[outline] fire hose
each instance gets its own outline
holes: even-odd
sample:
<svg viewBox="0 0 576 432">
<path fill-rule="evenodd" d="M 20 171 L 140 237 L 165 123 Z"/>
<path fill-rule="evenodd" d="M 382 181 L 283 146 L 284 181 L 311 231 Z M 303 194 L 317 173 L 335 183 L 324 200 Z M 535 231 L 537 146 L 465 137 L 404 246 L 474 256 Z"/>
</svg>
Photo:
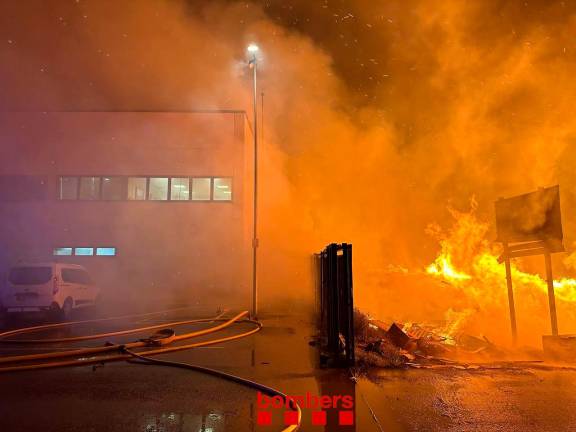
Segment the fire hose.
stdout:
<svg viewBox="0 0 576 432">
<path fill-rule="evenodd" d="M 190 364 L 153 359 L 147 356 L 152 356 L 220 343 L 242 338 L 258 332 L 262 327 L 260 322 L 243 318 L 249 314 L 246 310 L 229 319 L 220 318 L 223 313 L 214 318 L 179 321 L 127 330 L 66 338 L 13 340 L 7 338 L 15 335 L 81 324 L 117 320 L 125 318 L 157 315 L 175 310 L 143 314 L 46 325 L 24 328 L 0 333 L 0 343 L 49 343 L 72 342 L 137 333 L 148 330 L 162 329 L 148 338 L 124 344 L 107 343 L 103 347 L 83 348 L 73 350 L 14 356 L 0 357 L 0 364 L 16 363 L 16 365 L 0 367 L 0 373 L 74 366 L 102 364 L 106 362 L 138 360 L 138 364 L 151 364 L 178 367 L 214 375 L 258 390 L 271 396 L 279 396 L 287 400 L 290 407 L 298 413 L 298 424 L 286 427 L 282 432 L 293 432 L 299 429 L 301 421 L 301 411 L 298 404 L 281 392 L 262 384 L 220 371 Z M 183 345 L 167 346 L 175 342 L 189 339 L 223 330 L 235 323 L 250 323 L 256 326 L 252 329 L 239 334 Z M 167 327 L 203 322 L 221 322 L 221 324 L 205 329 L 179 335 Z M 60 360 L 29 364 L 20 364 L 38 360 L 64 359 L 75 356 L 75 359 Z M 137 353 L 131 349 L 148 347 L 153 349 Z M 118 353 L 101 356 L 93 356 L 97 354 L 115 352 Z"/>
<path fill-rule="evenodd" d="M 87 348 L 65 351 L 51 352 L 47 353 L 4 357 L 0 357 L 0 364 L 31 361 L 36 360 L 47 360 L 51 359 L 91 355 L 114 351 L 118 351 L 122 345 L 128 348 L 136 348 L 150 346 L 146 340 L 139 341 L 126 344 L 108 344 L 101 347 Z M 198 331 L 175 336 L 171 342 L 188 339 L 215 332 L 229 326 L 248 313 L 244 312 L 231 319 L 225 321 L 223 324 Z M 133 333 L 152 328 L 166 327 L 168 324 L 173 326 L 193 323 L 217 321 L 222 321 L 222 319 L 214 318 L 209 319 L 192 320 L 163 324 L 160 326 L 153 326 L 114 333 L 107 333 L 99 335 L 93 335 L 93 338 L 102 337 L 108 337 L 120 334 Z M 107 359 L 106 357 L 87 359 L 85 364 L 97 363 L 102 359 Z M 37 365 L 30 365 L 40 368 L 50 367 L 51 363 L 44 363 Z M 59 341 L 74 341 L 78 338 L 69 338 L 67 339 L 56 339 Z M 36 330 L 41 329 L 42 326 L 30 328 Z M 0 338 L 1 340 L 7 333 L 1 333 Z M 0 368 L 0 372 L 4 371 L 10 368 Z M 59 367 L 55 363 L 53 367 Z M 63 366 L 65 366 L 72 363 L 68 363 Z M 25 332 L 20 331 L 20 334 Z M 113 361 L 111 359 L 106 361 Z"/>
<path fill-rule="evenodd" d="M 288 402 L 291 408 L 297 412 L 298 416 L 296 425 L 291 425 L 281 431 L 284 432 L 293 432 L 297 431 L 301 423 L 301 418 L 302 414 L 299 406 L 294 400 L 283 393 L 277 390 L 259 383 L 217 370 L 187 363 L 161 360 L 151 358 L 132 352 L 129 350 L 124 350 L 129 354 L 140 361 L 134 361 L 130 360 L 128 362 L 145 365 L 155 365 L 175 367 L 201 372 L 215 376 L 256 389 L 272 397 L 279 396 Z"/>
<path fill-rule="evenodd" d="M 155 316 L 177 311 L 188 310 L 187 306 L 182 308 L 178 308 L 146 313 L 126 315 L 104 318 L 69 322 L 50 324 L 22 328 L 0 333 L 0 343 L 17 343 L 21 341 L 12 340 L 6 341 L 5 339 L 11 336 L 43 330 L 49 330 L 57 328 L 67 327 L 82 324 L 98 323 L 103 322 L 112 321 L 130 318 L 137 318 Z"/>
<path fill-rule="evenodd" d="M 39 344 L 62 343 L 91 340 L 136 333 L 166 327 L 167 324 L 174 326 L 204 322 L 209 322 L 217 320 L 226 312 L 224 311 L 214 318 L 189 320 L 172 322 L 126 330 L 82 336 L 69 337 L 65 338 L 27 339 L 21 340 L 5 339 L 18 334 L 27 333 L 34 331 L 50 329 L 79 324 L 92 323 L 99 320 L 92 320 L 53 324 L 43 326 L 31 327 L 0 333 L 0 343 L 19 344 Z M 121 319 L 126 317 L 103 318 L 103 321 L 116 320 Z M 151 314 L 143 314 L 147 316 Z"/>
</svg>

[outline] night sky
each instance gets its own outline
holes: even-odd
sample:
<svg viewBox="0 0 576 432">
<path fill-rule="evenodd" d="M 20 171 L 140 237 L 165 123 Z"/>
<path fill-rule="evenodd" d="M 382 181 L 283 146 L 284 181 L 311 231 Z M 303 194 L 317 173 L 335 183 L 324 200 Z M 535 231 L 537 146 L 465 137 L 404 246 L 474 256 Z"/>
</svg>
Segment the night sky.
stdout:
<svg viewBox="0 0 576 432">
<path fill-rule="evenodd" d="M 393 74 L 410 74 L 415 80 L 424 79 L 428 69 L 434 66 L 434 50 L 437 42 L 450 36 L 441 24 L 448 24 L 449 14 L 426 34 L 421 34 L 422 13 L 431 15 L 444 9 L 461 9 L 457 18 L 468 43 L 483 45 L 492 41 L 515 40 L 518 45 L 523 44 L 535 28 L 557 27 L 569 24 L 576 9 L 576 2 L 565 1 L 533 0 L 480 0 L 465 2 L 417 0 L 409 1 L 387 0 L 321 0 L 315 1 L 301 0 L 277 1 L 261 0 L 253 3 L 261 6 L 267 15 L 277 23 L 291 30 L 297 31 L 313 39 L 315 43 L 332 56 L 335 68 L 349 88 L 356 94 L 358 103 L 378 103 L 387 97 L 376 89 L 380 86 L 386 86 Z M 547 35 L 562 44 L 562 32 Z M 399 57 L 398 51 L 412 51 Z M 190 4 L 199 4 L 194 0 Z"/>
</svg>

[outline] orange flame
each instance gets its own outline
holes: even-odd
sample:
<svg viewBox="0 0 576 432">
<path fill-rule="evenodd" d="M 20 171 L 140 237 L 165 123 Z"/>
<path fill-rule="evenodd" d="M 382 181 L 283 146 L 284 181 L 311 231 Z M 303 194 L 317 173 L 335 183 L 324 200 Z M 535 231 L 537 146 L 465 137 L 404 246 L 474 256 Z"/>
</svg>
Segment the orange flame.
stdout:
<svg viewBox="0 0 576 432">
<path fill-rule="evenodd" d="M 505 282 L 505 265 L 498 262 L 498 254 L 494 249 L 489 247 L 488 243 L 484 236 L 487 230 L 487 226 L 476 219 L 473 213 L 460 213 L 452 211 L 457 219 L 456 226 L 449 236 L 441 241 L 442 250 L 434 262 L 426 268 L 426 272 L 454 284 L 462 284 L 473 291 L 484 282 L 489 284 L 499 280 L 498 286 Z M 513 261 L 511 265 L 513 285 L 518 286 L 532 286 L 543 292 L 547 292 L 547 283 L 541 276 L 525 272 L 519 269 Z M 576 279 L 568 278 L 562 278 L 553 282 L 557 299 L 569 302 L 576 302 Z M 461 258 L 468 258 L 460 265 L 464 268 L 457 268 L 454 262 L 454 255 L 459 253 Z"/>
<path fill-rule="evenodd" d="M 488 225 L 478 220 L 475 215 L 475 207 L 473 202 L 472 211 L 463 213 L 451 210 L 456 222 L 451 230 L 444 234 L 437 226 L 430 226 L 428 232 L 437 237 L 440 242 L 441 250 L 434 262 L 425 268 L 425 273 L 439 279 L 455 288 L 457 293 L 466 299 L 461 311 L 449 310 L 445 313 L 446 327 L 440 331 L 446 338 L 448 343 L 474 316 L 474 311 L 483 312 L 485 318 L 489 318 L 491 313 L 496 310 L 507 312 L 507 294 L 505 264 L 497 262 L 501 251 L 499 246 L 491 244 L 487 239 Z M 521 262 L 511 262 L 512 280 L 517 303 L 530 310 L 522 317 L 527 320 L 532 319 L 527 314 L 537 310 L 542 323 L 547 321 L 547 298 L 546 294 L 548 290 L 547 283 L 540 275 L 529 273 L 520 269 Z M 557 306 L 564 309 L 564 317 L 574 312 L 572 303 L 576 301 L 576 279 L 564 277 L 553 281 L 557 302 Z M 488 328 L 489 321 L 482 324 Z M 445 299 L 449 305 L 452 299 Z"/>
</svg>

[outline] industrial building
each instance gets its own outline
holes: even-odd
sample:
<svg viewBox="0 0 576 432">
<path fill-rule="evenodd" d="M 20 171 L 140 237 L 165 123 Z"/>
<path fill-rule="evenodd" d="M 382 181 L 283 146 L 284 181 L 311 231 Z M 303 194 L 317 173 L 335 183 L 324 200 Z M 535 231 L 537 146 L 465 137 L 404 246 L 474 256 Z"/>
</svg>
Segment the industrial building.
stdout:
<svg viewBox="0 0 576 432">
<path fill-rule="evenodd" d="M 91 272 L 105 297 L 126 301 L 162 299 L 186 302 L 216 302 L 224 296 L 227 304 L 249 305 L 251 214 L 251 178 L 250 127 L 244 111 L 214 111 L 170 112 L 25 112 L 0 114 L 0 143 L 2 163 L 0 169 L 0 262 L 2 272 L 17 262 L 61 261 L 82 264 Z"/>
</svg>

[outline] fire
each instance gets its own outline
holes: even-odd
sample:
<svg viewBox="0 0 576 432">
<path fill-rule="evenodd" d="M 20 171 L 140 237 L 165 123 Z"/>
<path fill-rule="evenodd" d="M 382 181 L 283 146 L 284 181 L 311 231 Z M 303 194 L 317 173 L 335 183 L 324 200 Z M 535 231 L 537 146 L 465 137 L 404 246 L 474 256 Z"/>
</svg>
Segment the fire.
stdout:
<svg viewBox="0 0 576 432">
<path fill-rule="evenodd" d="M 468 289 L 474 291 L 483 286 L 485 292 L 489 288 L 485 285 L 495 283 L 499 287 L 505 283 L 505 267 L 503 263 L 498 262 L 499 251 L 494 247 L 490 247 L 485 235 L 488 230 L 487 225 L 477 220 L 473 210 L 469 213 L 451 212 L 456 219 L 456 225 L 448 235 L 440 241 L 441 245 L 441 252 L 434 262 L 426 268 L 426 273 L 440 278 L 453 284 L 459 284 Z M 517 287 L 532 287 L 547 293 L 547 283 L 541 276 L 521 271 L 513 261 L 511 266 L 513 285 Z M 576 279 L 568 278 L 562 278 L 553 282 L 557 299 L 568 302 L 576 302 Z M 462 268 L 458 268 L 454 263 L 455 255 L 459 256 Z"/>
<path fill-rule="evenodd" d="M 449 280 L 466 280 L 471 279 L 471 276 L 465 273 L 455 270 L 454 266 L 451 259 L 450 255 L 440 255 L 434 262 L 426 268 L 426 272 L 433 275 L 440 275 L 445 278 Z"/>
<path fill-rule="evenodd" d="M 425 273 L 446 283 L 453 288 L 454 298 L 446 298 L 446 304 L 451 305 L 455 298 L 464 298 L 463 306 L 454 310 L 450 309 L 445 313 L 446 327 L 437 331 L 449 341 L 464 327 L 471 321 L 480 320 L 478 314 L 484 315 L 483 326 L 487 328 L 491 326 L 489 317 L 498 315 L 500 321 L 505 320 L 508 306 L 505 265 L 497 261 L 502 249 L 488 241 L 488 224 L 479 221 L 475 214 L 475 206 L 473 202 L 471 212 L 450 211 L 455 220 L 454 226 L 446 233 L 436 226 L 430 226 L 428 232 L 438 238 L 441 248 L 440 253 L 433 262 L 425 268 Z M 524 320 L 533 319 L 528 314 L 537 314 L 544 324 L 547 319 L 547 295 L 548 289 L 546 280 L 539 275 L 520 270 L 521 262 L 512 262 L 511 267 L 514 292 L 518 302 L 526 309 Z M 555 288 L 557 307 L 564 310 L 564 317 L 573 316 L 574 302 L 576 302 L 576 279 L 563 277 L 553 282 Z"/>
<path fill-rule="evenodd" d="M 374 292 L 385 292 L 386 295 L 378 296 L 366 308 L 369 312 L 386 319 L 393 319 L 407 333 L 417 338 L 428 338 L 449 345 L 459 346 L 472 340 L 489 342 L 497 346 L 506 346 L 511 342 L 510 319 L 505 264 L 498 261 L 502 253 L 502 247 L 490 239 L 494 237 L 489 224 L 477 218 L 475 203 L 470 211 L 462 212 L 451 210 L 453 222 L 448 230 L 435 225 L 428 226 L 427 231 L 436 240 L 440 250 L 430 263 L 417 270 L 396 266 L 388 266 L 383 273 L 372 279 L 366 278 L 364 284 L 374 283 Z M 551 332 L 548 298 L 548 285 L 545 279 L 528 265 L 539 266 L 544 273 L 544 260 L 517 258 L 511 264 L 511 271 L 516 310 L 518 341 L 521 345 L 541 346 L 542 336 Z M 576 279 L 570 279 L 567 275 L 554 281 L 559 328 L 562 334 L 576 333 Z M 555 274 L 562 275 L 572 267 L 555 262 L 554 268 Z"/>
<path fill-rule="evenodd" d="M 555 289 L 556 296 L 562 300 L 571 302 L 576 301 L 576 279 L 568 278 L 563 278 L 559 280 L 554 280 L 553 284 Z"/>
<path fill-rule="evenodd" d="M 413 337 L 419 338 L 423 336 L 430 335 L 448 345 L 456 345 L 456 338 L 465 320 L 474 312 L 468 308 L 462 311 L 456 311 L 450 308 L 445 314 L 445 323 L 442 325 L 426 324 L 422 324 L 410 322 L 405 322 L 402 327 L 402 330 Z"/>
<path fill-rule="evenodd" d="M 455 344 L 455 338 L 457 334 L 460 330 L 465 321 L 472 315 L 473 311 L 469 309 L 466 309 L 460 312 L 457 312 L 451 309 L 450 309 L 445 313 L 446 319 L 446 325 L 438 331 L 438 334 L 445 338 L 446 343 L 451 344 Z"/>
</svg>

